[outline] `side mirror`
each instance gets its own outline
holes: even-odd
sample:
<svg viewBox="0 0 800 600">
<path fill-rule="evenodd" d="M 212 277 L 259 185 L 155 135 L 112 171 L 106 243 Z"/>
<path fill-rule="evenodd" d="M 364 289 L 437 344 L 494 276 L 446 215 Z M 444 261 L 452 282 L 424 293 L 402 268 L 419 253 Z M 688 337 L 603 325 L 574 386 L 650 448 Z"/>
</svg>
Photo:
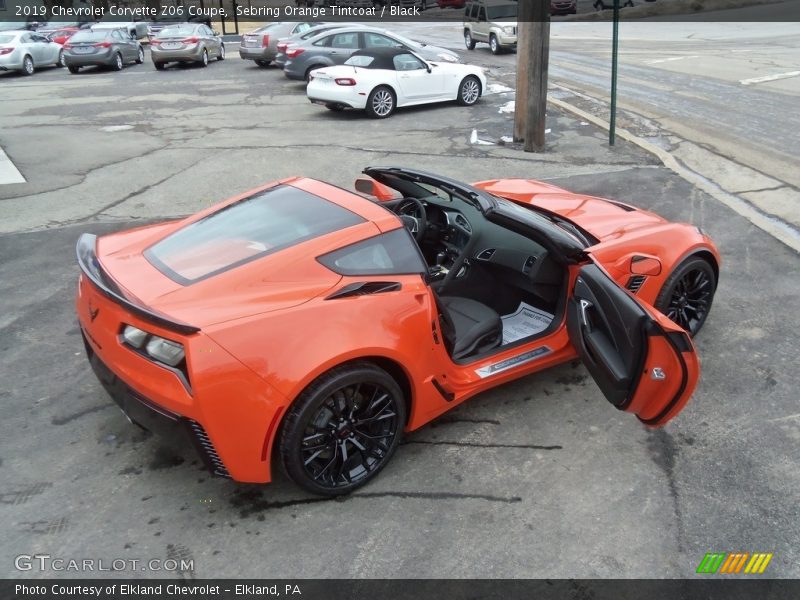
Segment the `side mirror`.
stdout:
<svg viewBox="0 0 800 600">
<path fill-rule="evenodd" d="M 212 30 L 212 34 L 215 36 L 219 36 L 220 35 L 218 31 L 216 30 Z"/>
<path fill-rule="evenodd" d="M 394 199 L 395 195 L 392 189 L 369 177 L 360 177 L 356 179 L 354 187 L 360 193 L 374 197 L 381 201 L 385 201 Z"/>
<path fill-rule="evenodd" d="M 431 73 L 432 71 L 431 65 L 426 63 L 426 69 L 428 73 Z"/>
<path fill-rule="evenodd" d="M 645 255 L 636 255 L 631 258 L 630 268 L 629 269 L 631 273 L 635 275 L 656 276 L 661 273 L 662 266 L 660 260 L 656 257 Z"/>
</svg>

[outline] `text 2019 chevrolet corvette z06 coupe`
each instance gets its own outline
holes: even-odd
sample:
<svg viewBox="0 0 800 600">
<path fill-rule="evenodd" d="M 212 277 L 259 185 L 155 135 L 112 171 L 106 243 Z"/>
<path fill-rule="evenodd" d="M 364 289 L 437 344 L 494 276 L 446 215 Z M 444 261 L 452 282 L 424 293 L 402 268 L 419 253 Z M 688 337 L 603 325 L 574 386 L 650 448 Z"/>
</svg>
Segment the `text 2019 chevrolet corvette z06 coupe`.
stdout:
<svg viewBox="0 0 800 600">
<path fill-rule="evenodd" d="M 721 259 L 712 241 L 694 226 L 674 223 L 622 203 L 576 194 L 531 179 L 490 180 L 471 185 L 421 171 L 387 167 L 366 169 L 354 193 L 320 181 L 300 177 L 273 182 L 183 219 L 103 236 L 83 235 L 76 246 L 80 269 L 76 309 L 90 362 L 100 380 L 131 420 L 148 428 L 186 431 L 212 470 L 242 482 L 270 482 L 273 455 L 299 485 L 322 496 L 348 493 L 373 478 L 392 456 L 403 432 L 417 429 L 477 393 L 579 356 L 609 402 L 651 426 L 661 426 L 683 409 L 698 381 L 699 367 L 691 337 L 702 325 L 711 306 Z"/>
<path fill-rule="evenodd" d="M 391 115 L 396 108 L 439 102 L 456 101 L 465 106 L 476 104 L 486 87 L 486 77 L 480 67 L 455 63 L 443 63 L 427 62 L 407 49 L 392 47 L 356 51 L 343 65 L 323 68 L 312 71 L 307 89 L 307 96 L 312 103 L 322 104 L 331 110 L 342 110 L 346 108 L 363 109 L 372 118 L 385 118 Z"/>
</svg>

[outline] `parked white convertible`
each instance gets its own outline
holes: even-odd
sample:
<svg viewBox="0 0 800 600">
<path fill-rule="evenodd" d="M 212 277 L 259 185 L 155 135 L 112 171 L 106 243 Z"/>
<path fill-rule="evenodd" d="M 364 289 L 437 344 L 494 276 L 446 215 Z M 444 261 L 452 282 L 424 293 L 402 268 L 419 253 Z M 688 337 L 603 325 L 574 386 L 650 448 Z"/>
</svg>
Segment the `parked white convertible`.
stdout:
<svg viewBox="0 0 800 600">
<path fill-rule="evenodd" d="M 337 111 L 349 108 L 364 110 L 372 118 L 385 118 L 391 115 L 396 108 L 437 102 L 456 101 L 461 105 L 470 106 L 476 103 L 486 88 L 486 78 L 482 69 L 476 66 L 453 63 L 427 62 L 406 48 L 386 47 L 356 51 L 343 65 L 314 70 L 307 88 L 307 96 L 312 103 L 325 105 L 328 109 Z"/>
</svg>

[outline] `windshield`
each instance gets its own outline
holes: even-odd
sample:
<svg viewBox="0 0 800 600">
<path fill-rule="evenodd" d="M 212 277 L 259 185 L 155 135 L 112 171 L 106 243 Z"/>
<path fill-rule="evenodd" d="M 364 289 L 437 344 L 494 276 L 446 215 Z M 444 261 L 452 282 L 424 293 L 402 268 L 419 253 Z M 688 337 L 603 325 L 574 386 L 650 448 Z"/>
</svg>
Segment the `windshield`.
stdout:
<svg viewBox="0 0 800 600">
<path fill-rule="evenodd" d="M 488 20 L 512 19 L 517 17 L 517 6 L 512 4 L 507 5 L 493 6 L 487 8 Z"/>
<path fill-rule="evenodd" d="M 278 186 L 231 204 L 210 215 L 175 232 L 145 251 L 145 257 L 159 270 L 178 283 L 187 284 L 206 278 L 267 255 L 322 235 L 364 222 L 361 217 L 325 199 L 291 186 Z"/>
</svg>

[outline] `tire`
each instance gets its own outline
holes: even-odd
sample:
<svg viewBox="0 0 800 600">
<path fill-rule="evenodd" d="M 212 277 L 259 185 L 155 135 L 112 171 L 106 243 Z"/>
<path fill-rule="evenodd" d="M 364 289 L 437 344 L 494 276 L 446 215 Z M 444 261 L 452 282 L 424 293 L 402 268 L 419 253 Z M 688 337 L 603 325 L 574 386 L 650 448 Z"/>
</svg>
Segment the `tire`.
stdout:
<svg viewBox="0 0 800 600">
<path fill-rule="evenodd" d="M 111 65 L 111 69 L 115 71 L 120 71 L 122 70 L 124 66 L 124 62 L 121 54 L 119 53 L 118 52 L 115 56 L 115 60 L 113 64 Z"/>
<path fill-rule="evenodd" d="M 707 260 L 696 256 L 687 258 L 674 269 L 665 282 L 653 306 L 686 330 L 691 337 L 695 337 L 702 327 L 710 311 L 717 283 L 714 268 Z"/>
<path fill-rule="evenodd" d="M 204 48 L 201 58 L 199 62 L 200 66 L 203 67 L 207 67 L 209 62 L 208 51 Z"/>
<path fill-rule="evenodd" d="M 495 34 L 491 34 L 490 37 L 489 43 L 492 54 L 496 55 L 501 53 L 502 50 Z"/>
<path fill-rule="evenodd" d="M 55 64 L 56 67 L 61 68 L 65 67 L 66 65 L 64 54 L 62 49 L 59 53 L 58 59 L 56 63 Z"/>
<path fill-rule="evenodd" d="M 165 63 L 159 62 L 155 62 L 153 63 L 156 70 L 164 70 L 165 68 Z"/>
<path fill-rule="evenodd" d="M 255 63 L 260 67 L 265 68 L 269 66 L 271 62 L 272 61 L 264 60 L 256 60 Z"/>
<path fill-rule="evenodd" d="M 310 80 L 310 76 L 312 72 L 313 71 L 324 67 L 324 65 L 313 65 L 307 69 L 305 73 L 304 80 L 308 83 Z"/>
<path fill-rule="evenodd" d="M 79 73 L 80 69 L 80 67 L 76 66 L 68 66 L 68 69 L 71 74 L 75 74 Z"/>
<path fill-rule="evenodd" d="M 27 76 L 33 75 L 35 71 L 35 65 L 31 56 L 27 55 L 23 58 L 23 64 L 22 73 Z"/>
<path fill-rule="evenodd" d="M 220 47 L 217 58 L 218 61 L 222 61 L 225 60 L 225 48 L 224 44 L 221 44 Z"/>
<path fill-rule="evenodd" d="M 457 101 L 463 106 L 472 106 L 477 102 L 481 95 L 481 85 L 479 79 L 476 77 L 471 75 L 464 78 L 459 85 Z"/>
<path fill-rule="evenodd" d="M 474 50 L 476 46 L 476 41 L 472 38 L 470 30 L 465 30 L 464 35 L 465 45 L 468 50 Z"/>
<path fill-rule="evenodd" d="M 396 97 L 393 91 L 388 86 L 378 86 L 369 94 L 365 108 L 367 115 L 373 118 L 381 119 L 389 117 L 394 112 L 396 105 Z"/>
<path fill-rule="evenodd" d="M 342 105 L 327 103 L 329 104 L 325 104 L 325 107 L 329 110 L 333 111 L 334 112 L 341 112 L 345 110 L 345 109 Z"/>
<path fill-rule="evenodd" d="M 144 51 L 142 47 L 139 47 L 136 61 L 136 64 L 142 64 L 144 63 L 145 55 Z"/>
<path fill-rule="evenodd" d="M 375 477 L 391 458 L 400 440 L 405 423 L 406 408 L 402 392 L 396 381 L 387 373 L 371 363 L 358 362 L 330 370 L 318 378 L 303 391 L 290 408 L 281 428 L 278 445 L 281 461 L 286 472 L 297 485 L 313 493 L 325 496 L 336 496 L 349 493 L 362 486 Z"/>
</svg>

